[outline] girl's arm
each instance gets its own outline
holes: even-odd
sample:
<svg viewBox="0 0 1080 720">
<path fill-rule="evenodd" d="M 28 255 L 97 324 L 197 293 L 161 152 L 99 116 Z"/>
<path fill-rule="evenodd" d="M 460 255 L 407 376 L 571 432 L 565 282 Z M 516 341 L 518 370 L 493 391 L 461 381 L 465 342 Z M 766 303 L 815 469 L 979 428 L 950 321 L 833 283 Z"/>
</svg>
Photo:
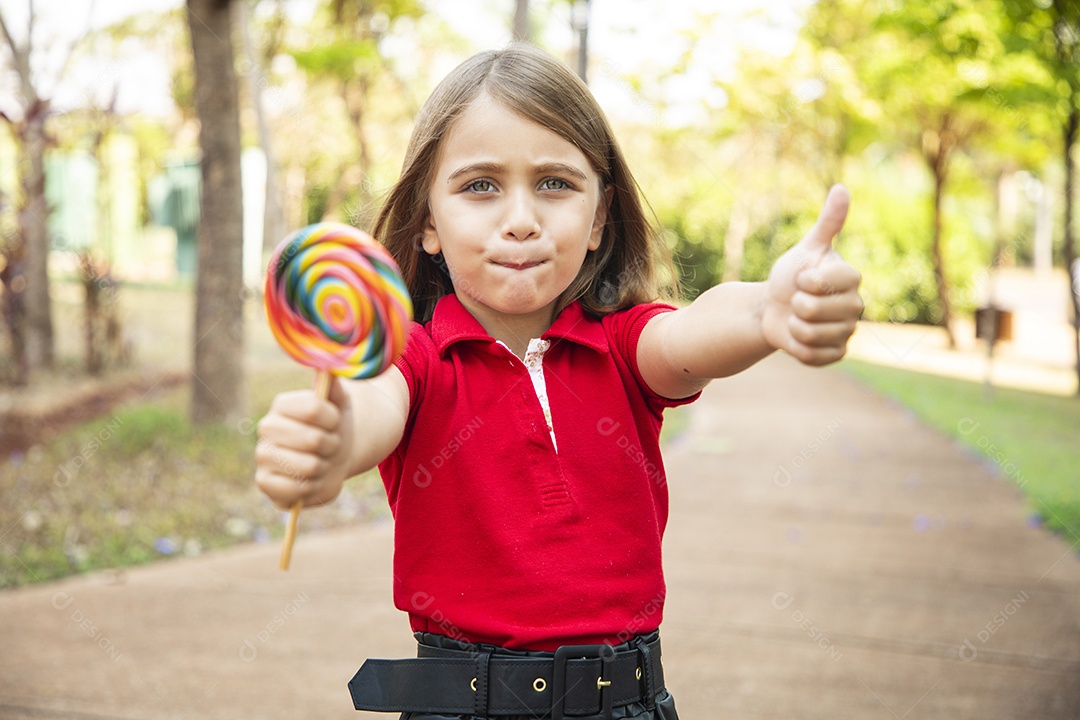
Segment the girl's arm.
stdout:
<svg viewBox="0 0 1080 720">
<path fill-rule="evenodd" d="M 281 393 L 274 399 L 270 411 L 259 423 L 259 442 L 256 449 L 256 484 L 280 508 L 287 509 L 299 498 L 307 505 L 320 505 L 332 501 L 340 492 L 345 480 L 373 468 L 395 449 L 403 436 L 409 407 L 409 389 L 400 371 L 394 366 L 378 377 L 368 380 L 332 380 L 329 399 L 322 399 L 310 390 Z"/>
<path fill-rule="evenodd" d="M 835 186 L 830 192 L 817 223 L 802 240 L 778 259 L 765 283 L 725 283 L 707 290 L 687 307 L 652 318 L 644 329 L 638 343 L 638 365 L 644 380 L 654 392 L 669 398 L 683 398 L 703 388 L 712 378 L 725 377 L 743 370 L 780 348 L 809 365 L 824 365 L 841 359 L 864 306 L 858 292 L 860 274 L 832 249 L 832 241 L 844 224 L 850 196 L 843 186 Z"/>
</svg>

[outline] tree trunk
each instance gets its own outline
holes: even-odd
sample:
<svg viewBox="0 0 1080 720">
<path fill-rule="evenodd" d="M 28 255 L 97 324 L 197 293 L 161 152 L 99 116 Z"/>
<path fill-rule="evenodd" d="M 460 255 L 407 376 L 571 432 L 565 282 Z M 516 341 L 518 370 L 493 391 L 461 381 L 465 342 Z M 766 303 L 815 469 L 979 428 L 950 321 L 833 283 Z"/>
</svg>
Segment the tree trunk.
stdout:
<svg viewBox="0 0 1080 720">
<path fill-rule="evenodd" d="M 1077 266 L 1077 260 L 1073 232 L 1073 207 L 1075 192 L 1075 169 L 1071 157 L 1080 125 L 1080 111 L 1074 103 L 1071 108 L 1065 125 L 1063 129 L 1065 182 L 1064 239 L 1064 255 L 1069 281 L 1069 293 L 1072 310 L 1073 337 L 1076 362 L 1075 366 L 1077 378 L 1077 394 L 1080 395 L 1080 294 L 1080 270 Z"/>
<path fill-rule="evenodd" d="M 945 181 L 944 177 L 935 175 L 933 216 L 932 257 L 938 297 L 941 309 L 941 317 L 939 323 L 947 332 L 949 348 L 954 350 L 957 345 L 951 322 L 950 288 L 945 272 L 942 248 L 943 230 L 942 207 L 943 193 Z"/>
<path fill-rule="evenodd" d="M 523 42 L 532 42 L 531 27 L 529 20 L 529 0 L 516 0 L 515 5 L 515 9 L 512 22 L 512 35 L 514 41 Z"/>
<path fill-rule="evenodd" d="M 187 0 L 188 20 L 194 57 L 196 109 L 200 120 L 202 187 L 200 221 L 197 233 L 197 266 L 193 388 L 191 418 L 196 423 L 221 422 L 238 419 L 242 412 L 244 392 L 243 377 L 242 193 L 240 171 L 240 136 L 238 100 L 230 17 L 230 0 Z"/>
<path fill-rule="evenodd" d="M 33 50 L 35 12 L 30 1 L 25 44 L 16 43 L 0 11 L 0 32 L 10 51 L 12 68 L 19 81 L 19 91 L 24 117 L 19 129 L 21 152 L 19 164 L 22 199 L 18 221 L 22 240 L 16 254 L 24 264 L 12 281 L 25 285 L 14 305 L 16 316 L 12 325 L 13 344 L 22 354 L 15 359 L 22 366 L 51 368 L 54 360 L 54 342 L 48 270 L 49 242 L 47 223 L 49 210 L 45 197 L 45 171 L 44 164 L 47 141 L 45 126 L 49 105 L 48 100 L 41 97 L 31 71 L 31 56 L 46 55 L 53 57 L 54 53 Z M 62 56 L 54 84 L 58 84 L 63 77 L 75 47 L 74 42 Z M 20 370 L 20 376 L 25 381 L 26 373 Z M 87 14 L 87 33 L 90 18 Z M 94 10 L 90 2 L 90 14 Z"/>
<path fill-rule="evenodd" d="M 86 369 L 89 375 L 100 375 L 104 367 L 103 334 L 99 332 L 103 324 L 103 318 L 101 304 L 101 291 L 103 280 L 102 269 L 89 251 L 79 257 L 81 275 L 84 291 L 84 333 Z"/>
<path fill-rule="evenodd" d="M 931 254 L 941 312 L 941 317 L 938 324 L 946 330 L 949 348 L 954 350 L 957 346 L 956 339 L 952 325 L 952 315 L 950 297 L 950 288 L 946 274 L 942 248 L 944 239 L 943 216 L 943 206 L 944 192 L 948 174 L 948 166 L 953 146 L 952 132 L 949 128 L 949 119 L 945 118 L 941 123 L 938 130 L 926 133 L 924 137 L 924 155 L 934 179 L 933 215 Z"/>
<path fill-rule="evenodd" d="M 44 164 L 47 141 L 45 130 L 48 102 L 37 100 L 29 106 L 22 127 L 23 164 L 21 168 L 21 180 L 24 206 L 18 217 L 25 244 L 26 277 L 25 304 L 25 348 L 27 362 L 31 368 L 51 368 L 53 364 L 53 331 L 48 271 L 49 241 L 47 226 L 48 208 L 45 196 L 45 173 Z"/>
<path fill-rule="evenodd" d="M 0 380 L 20 386 L 27 384 L 29 377 L 29 368 L 25 345 L 25 280 L 24 243 L 20 235 L 8 241 L 0 252 L 3 262 L 0 262 L 0 313 L 7 328 L 11 346 L 12 368 L 0 375 Z"/>
<path fill-rule="evenodd" d="M 572 13 L 574 28 L 577 35 L 577 73 L 582 81 L 587 84 L 588 50 L 589 6 L 589 0 L 575 0 L 572 4 Z"/>
</svg>

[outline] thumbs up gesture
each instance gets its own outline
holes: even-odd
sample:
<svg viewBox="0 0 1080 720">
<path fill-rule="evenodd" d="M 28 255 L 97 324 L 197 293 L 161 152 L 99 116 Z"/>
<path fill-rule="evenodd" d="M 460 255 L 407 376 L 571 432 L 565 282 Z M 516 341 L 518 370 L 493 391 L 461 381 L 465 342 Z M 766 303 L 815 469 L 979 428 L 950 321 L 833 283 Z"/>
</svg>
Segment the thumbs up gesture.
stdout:
<svg viewBox="0 0 1080 720">
<path fill-rule="evenodd" d="M 843 227 L 851 196 L 845 187 L 836 184 L 829 192 L 817 222 L 797 244 L 781 256 L 774 265 L 767 281 L 765 305 L 762 314 L 762 332 L 769 345 L 792 355 L 807 365 L 819 366 L 837 361 L 845 354 L 848 341 L 864 308 L 864 304 L 858 293 L 861 275 L 832 248 L 832 241 Z"/>
</svg>

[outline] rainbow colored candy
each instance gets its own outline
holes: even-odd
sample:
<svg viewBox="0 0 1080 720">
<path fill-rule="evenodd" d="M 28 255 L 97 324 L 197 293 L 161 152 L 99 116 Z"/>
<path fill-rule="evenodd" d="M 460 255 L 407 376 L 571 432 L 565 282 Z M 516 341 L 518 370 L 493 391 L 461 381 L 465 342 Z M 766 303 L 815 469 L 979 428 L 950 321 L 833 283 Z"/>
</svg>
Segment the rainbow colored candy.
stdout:
<svg viewBox="0 0 1080 720">
<path fill-rule="evenodd" d="M 397 265 L 387 251 L 365 232 L 341 223 L 314 223 L 295 232 L 280 243 L 270 261 L 266 280 L 264 301 L 270 326 L 276 340 L 289 355 L 302 364 L 343 377 L 371 378 L 386 370 L 404 349 L 412 313 L 412 303 Z"/>
</svg>

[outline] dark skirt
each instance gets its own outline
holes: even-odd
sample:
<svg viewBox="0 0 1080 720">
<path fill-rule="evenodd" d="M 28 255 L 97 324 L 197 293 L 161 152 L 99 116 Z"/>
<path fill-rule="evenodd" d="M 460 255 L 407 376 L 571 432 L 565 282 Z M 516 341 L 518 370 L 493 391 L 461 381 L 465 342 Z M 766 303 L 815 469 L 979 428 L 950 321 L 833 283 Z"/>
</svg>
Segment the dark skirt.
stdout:
<svg viewBox="0 0 1080 720">
<path fill-rule="evenodd" d="M 641 703 L 634 703 L 613 709 L 613 720 L 678 720 L 673 697 L 665 688 L 655 696 L 655 708 L 650 711 Z M 477 646 L 461 642 L 441 635 L 428 633 L 416 633 L 415 637 L 420 645 L 476 653 Z M 402 713 L 399 720 L 488 720 L 474 715 L 451 715 L 420 713 Z M 536 651 L 511 650 L 504 648 L 494 648 L 493 653 L 520 656 L 553 657 L 553 653 Z M 499 715 L 497 720 L 542 720 L 532 715 L 510 716 Z M 614 647 L 618 652 L 632 648 L 630 642 Z M 572 720 L 590 720 L 584 717 L 576 717 Z M 645 639 L 655 638 L 654 633 Z"/>
</svg>

